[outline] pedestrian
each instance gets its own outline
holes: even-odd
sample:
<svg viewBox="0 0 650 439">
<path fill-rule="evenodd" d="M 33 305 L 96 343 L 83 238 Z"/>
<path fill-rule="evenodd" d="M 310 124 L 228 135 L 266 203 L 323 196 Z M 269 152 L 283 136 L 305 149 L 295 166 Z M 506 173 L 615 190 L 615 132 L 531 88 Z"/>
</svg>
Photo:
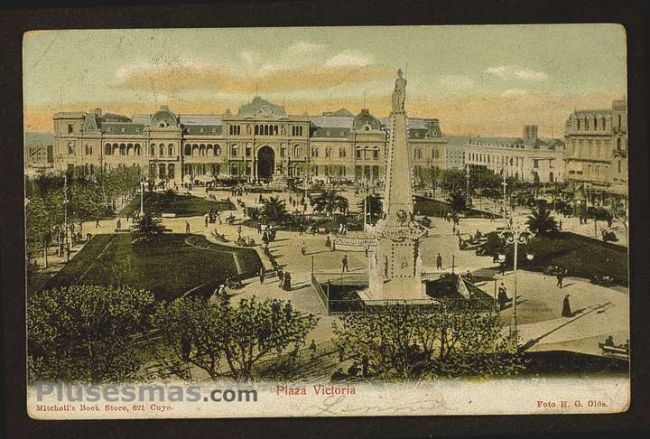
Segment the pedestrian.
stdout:
<svg viewBox="0 0 650 439">
<path fill-rule="evenodd" d="M 369 360 L 367 355 L 363 355 L 361 363 L 362 369 L 362 375 L 363 377 L 367 377 L 369 374 Z"/>
<path fill-rule="evenodd" d="M 100 222 L 98 218 L 96 221 L 96 228 L 101 228 Z"/>
<path fill-rule="evenodd" d="M 288 271 L 284 273 L 283 278 L 282 286 L 283 290 L 287 291 L 291 291 L 291 278 L 290 271 L 289 273 Z"/>
<path fill-rule="evenodd" d="M 316 341 L 312 339 L 309 348 L 311 356 L 311 358 L 313 361 L 316 357 L 317 347 L 315 342 Z"/>
<path fill-rule="evenodd" d="M 277 272 L 278 279 L 279 281 L 281 287 L 283 282 L 284 273 L 282 269 L 283 268 L 278 267 Z"/>
<path fill-rule="evenodd" d="M 357 361 L 353 361 L 352 365 L 348 368 L 347 373 L 350 376 L 354 377 L 358 376 L 359 370 L 358 364 Z"/>
<path fill-rule="evenodd" d="M 345 348 L 343 344 L 339 344 L 338 349 L 338 356 L 339 362 L 345 361 L 344 360 Z"/>
<path fill-rule="evenodd" d="M 325 246 L 328 248 L 332 247 L 331 246 L 331 240 L 329 235 L 326 236 Z"/>
<path fill-rule="evenodd" d="M 559 269 L 558 270 L 556 275 L 557 281 L 557 282 L 556 286 L 560 288 L 561 289 L 563 288 L 563 284 L 564 272 L 561 268 Z"/>
<path fill-rule="evenodd" d="M 365 244 L 364 249 L 365 257 L 368 258 L 369 248 L 368 244 Z"/>
<path fill-rule="evenodd" d="M 204 216 L 205 227 L 208 227 L 209 220 L 209 216 L 210 215 L 206 214 Z"/>
<path fill-rule="evenodd" d="M 562 314 L 561 312 L 562 317 L 572 317 L 573 315 L 571 308 L 569 299 L 570 295 L 568 294 L 564 297 L 563 301 Z"/>
<path fill-rule="evenodd" d="M 121 220 L 122 219 L 118 218 L 116 228 L 118 231 L 121 230 Z"/>
<path fill-rule="evenodd" d="M 505 308 L 510 300 L 507 294 L 507 290 L 503 282 L 499 285 L 498 291 L 498 295 L 497 299 L 499 304 L 499 309 L 501 310 Z"/>
<path fill-rule="evenodd" d="M 186 224 L 185 231 L 186 229 L 186 234 L 190 234 L 190 224 L 187 220 L 185 223 Z"/>
<path fill-rule="evenodd" d="M 302 241 L 301 250 L 302 255 L 305 256 L 306 254 L 306 245 L 305 241 Z"/>
<path fill-rule="evenodd" d="M 349 272 L 347 254 L 343 256 L 342 261 L 342 272 Z"/>
<path fill-rule="evenodd" d="M 335 383 L 345 381 L 346 377 L 347 377 L 343 371 L 343 370 L 340 366 L 332 375 L 330 379 L 330 383 Z"/>
<path fill-rule="evenodd" d="M 440 253 L 437 254 L 436 263 L 436 268 L 442 270 L 443 268 L 442 262 L 442 258 Z"/>
<path fill-rule="evenodd" d="M 264 267 L 260 267 L 259 274 L 260 284 L 263 284 L 265 279 L 265 272 Z"/>
</svg>

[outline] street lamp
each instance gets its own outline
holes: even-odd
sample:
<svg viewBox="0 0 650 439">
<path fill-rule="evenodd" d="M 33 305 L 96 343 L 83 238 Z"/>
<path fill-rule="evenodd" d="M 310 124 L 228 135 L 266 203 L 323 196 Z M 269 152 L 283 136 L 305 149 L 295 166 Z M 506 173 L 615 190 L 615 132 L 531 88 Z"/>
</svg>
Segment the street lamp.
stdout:
<svg viewBox="0 0 650 439">
<path fill-rule="evenodd" d="M 139 218 L 143 218 L 144 214 L 143 200 L 145 185 L 144 180 L 144 176 L 141 180 L 140 185 L 140 193 L 141 197 L 140 209 Z"/>
<path fill-rule="evenodd" d="M 534 235 L 527 227 L 523 227 L 518 224 L 515 224 L 500 232 L 499 236 L 505 240 L 506 245 L 514 244 L 514 250 L 513 262 L 514 284 L 513 307 L 513 315 L 511 329 L 511 335 L 514 335 L 516 342 L 517 338 L 517 271 L 518 249 L 518 244 L 527 244 Z M 531 253 L 527 253 L 526 258 L 529 262 L 535 257 Z M 505 261 L 505 255 L 498 255 L 501 262 L 501 256 L 503 256 L 503 261 Z"/>
</svg>

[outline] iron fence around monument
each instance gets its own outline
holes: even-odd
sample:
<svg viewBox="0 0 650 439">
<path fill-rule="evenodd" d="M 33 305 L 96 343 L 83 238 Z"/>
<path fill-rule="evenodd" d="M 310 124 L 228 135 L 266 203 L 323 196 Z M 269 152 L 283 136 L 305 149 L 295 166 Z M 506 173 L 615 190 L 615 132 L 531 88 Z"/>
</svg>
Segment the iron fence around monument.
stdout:
<svg viewBox="0 0 650 439">
<path fill-rule="evenodd" d="M 373 300 L 363 300 L 357 293 L 369 286 L 368 275 L 364 273 L 318 272 L 312 272 L 311 277 L 311 284 L 327 314 L 333 316 L 354 313 L 382 312 L 388 307 L 401 305 L 408 306 L 416 306 L 422 310 L 429 311 L 438 310 L 443 307 L 449 310 L 456 309 L 460 310 L 469 306 L 478 306 L 485 309 L 494 308 L 494 303 L 481 300 L 448 297 L 436 299 L 432 298 L 419 299 Z M 446 273 L 440 272 L 425 273 L 427 278 L 436 279 Z"/>
</svg>

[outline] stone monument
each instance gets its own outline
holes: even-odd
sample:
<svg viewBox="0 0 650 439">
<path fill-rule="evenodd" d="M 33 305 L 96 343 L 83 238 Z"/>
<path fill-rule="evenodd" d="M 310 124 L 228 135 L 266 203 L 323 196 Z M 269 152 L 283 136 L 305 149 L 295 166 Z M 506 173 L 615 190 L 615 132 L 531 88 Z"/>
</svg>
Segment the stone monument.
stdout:
<svg viewBox="0 0 650 439">
<path fill-rule="evenodd" d="M 421 273 L 420 239 L 425 235 L 422 230 L 414 221 L 414 210 L 412 192 L 411 169 L 407 141 L 408 130 L 405 103 L 407 81 L 402 74 L 399 69 L 392 97 L 392 110 L 390 116 L 391 129 L 386 168 L 383 218 L 378 221 L 372 232 L 374 242 L 368 255 L 369 288 L 359 292 L 360 298 L 370 304 L 375 303 L 379 304 L 386 301 L 427 299 Z"/>
</svg>

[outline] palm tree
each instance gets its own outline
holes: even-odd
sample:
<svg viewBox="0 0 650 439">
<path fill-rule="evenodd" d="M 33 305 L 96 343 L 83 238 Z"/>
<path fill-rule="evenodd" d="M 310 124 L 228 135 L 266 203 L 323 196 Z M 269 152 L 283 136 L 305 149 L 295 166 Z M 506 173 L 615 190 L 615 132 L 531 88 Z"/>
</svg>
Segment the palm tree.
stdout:
<svg viewBox="0 0 650 439">
<path fill-rule="evenodd" d="M 313 202 L 315 206 L 315 210 L 318 212 L 324 212 L 331 216 L 336 209 L 339 209 L 343 213 L 348 210 L 349 203 L 347 199 L 333 190 L 326 190 L 320 194 L 313 198 Z"/>
<path fill-rule="evenodd" d="M 275 223 L 281 223 L 285 221 L 288 217 L 286 203 L 282 200 L 277 197 L 271 197 L 263 200 L 263 205 L 261 211 L 262 216 L 265 217 L 268 222 Z"/>
<path fill-rule="evenodd" d="M 556 221 L 548 208 L 545 204 L 541 204 L 532 209 L 531 213 L 528 217 L 527 222 L 528 228 L 534 233 L 540 236 L 542 236 L 554 233 L 558 231 L 558 226 Z"/>
<path fill-rule="evenodd" d="M 153 217 L 149 214 L 145 213 L 137 222 L 133 227 L 131 234 L 133 243 L 148 241 L 157 238 L 165 232 L 165 228 L 159 219 Z"/>
<path fill-rule="evenodd" d="M 465 193 L 460 191 L 455 191 L 451 193 L 447 199 L 447 203 L 449 204 L 450 208 L 454 214 L 458 214 L 467 208 L 467 197 Z"/>
</svg>

